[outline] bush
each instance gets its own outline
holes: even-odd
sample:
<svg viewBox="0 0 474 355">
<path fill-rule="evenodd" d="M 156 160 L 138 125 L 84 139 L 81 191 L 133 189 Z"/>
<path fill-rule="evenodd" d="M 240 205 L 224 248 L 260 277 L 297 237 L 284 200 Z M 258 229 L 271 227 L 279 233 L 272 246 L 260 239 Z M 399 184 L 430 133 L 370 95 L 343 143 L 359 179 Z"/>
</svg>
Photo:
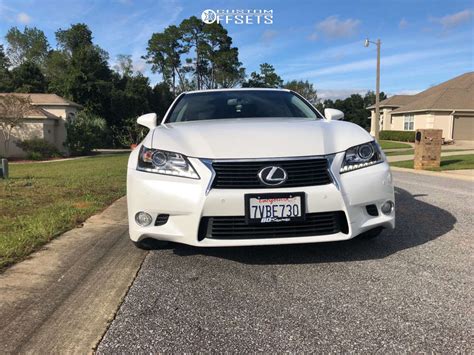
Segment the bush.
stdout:
<svg viewBox="0 0 474 355">
<path fill-rule="evenodd" d="M 403 131 L 387 130 L 383 130 L 385 131 L 380 131 L 379 136 L 380 139 L 383 140 L 399 141 L 404 142 L 414 142 L 415 140 L 415 132 L 413 131 Z"/>
<path fill-rule="evenodd" d="M 27 153 L 28 159 L 35 160 L 40 160 L 45 159 L 62 156 L 58 150 L 54 145 L 47 141 L 43 139 L 37 138 L 32 139 L 26 140 L 20 142 L 16 142 L 16 145 L 21 149 Z"/>
<path fill-rule="evenodd" d="M 102 118 L 87 111 L 81 111 L 72 122 L 66 124 L 67 136 L 65 143 L 65 145 L 69 150 L 72 155 L 85 155 L 90 153 L 93 149 L 101 146 L 102 142 L 106 137 L 106 132 L 107 128 L 106 121 Z"/>
<path fill-rule="evenodd" d="M 146 135 L 146 128 L 141 126 L 136 123 L 136 118 L 129 118 L 125 119 L 120 127 L 119 126 L 111 127 L 111 131 L 113 132 L 115 140 L 120 146 L 130 148 L 131 145 L 140 143 Z"/>
</svg>

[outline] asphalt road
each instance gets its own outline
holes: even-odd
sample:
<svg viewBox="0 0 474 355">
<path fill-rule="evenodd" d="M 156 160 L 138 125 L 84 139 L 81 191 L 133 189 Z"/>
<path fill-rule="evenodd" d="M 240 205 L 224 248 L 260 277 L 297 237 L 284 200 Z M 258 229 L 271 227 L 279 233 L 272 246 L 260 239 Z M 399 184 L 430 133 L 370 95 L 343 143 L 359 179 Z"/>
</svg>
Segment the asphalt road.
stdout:
<svg viewBox="0 0 474 355">
<path fill-rule="evenodd" d="M 375 240 L 326 244 L 218 249 L 200 249 L 176 245 L 168 249 L 150 252 L 113 322 L 98 347 L 98 353 L 137 352 L 284 352 L 348 352 L 472 352 L 473 307 L 472 272 L 473 203 L 474 187 L 473 182 L 396 172 L 394 176 L 397 188 L 397 228 Z"/>
</svg>

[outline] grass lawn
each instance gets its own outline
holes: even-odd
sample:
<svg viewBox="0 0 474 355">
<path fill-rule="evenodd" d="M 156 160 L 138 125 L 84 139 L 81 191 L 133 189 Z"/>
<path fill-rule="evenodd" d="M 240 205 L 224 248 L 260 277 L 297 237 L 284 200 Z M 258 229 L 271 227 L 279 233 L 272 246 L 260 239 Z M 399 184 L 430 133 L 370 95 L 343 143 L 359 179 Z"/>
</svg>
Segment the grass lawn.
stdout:
<svg viewBox="0 0 474 355">
<path fill-rule="evenodd" d="M 411 148 L 411 146 L 409 144 L 401 142 L 391 141 L 384 140 L 380 140 L 378 141 L 382 148 L 383 149 L 392 149 Z"/>
<path fill-rule="evenodd" d="M 474 169 L 474 154 L 470 154 L 468 155 L 457 155 L 441 157 L 441 164 L 440 168 L 436 169 L 430 169 L 435 171 L 450 170 Z M 408 160 L 406 161 L 402 161 L 390 163 L 391 166 L 406 168 L 413 168 L 413 160 Z"/>
<path fill-rule="evenodd" d="M 128 154 L 100 156 L 74 160 L 43 163 L 10 164 L 10 180 L 0 180 L 0 270 L 6 266 L 20 260 L 49 241 L 56 236 L 72 228 L 125 194 L 126 187 L 126 166 Z"/>
<path fill-rule="evenodd" d="M 386 152 L 385 153 L 386 156 L 392 156 L 405 155 L 409 155 L 414 154 L 414 149 L 409 149 L 405 150 L 401 150 Z"/>
<path fill-rule="evenodd" d="M 386 152 L 385 153 L 386 156 L 390 156 L 407 155 L 413 155 L 414 153 L 414 149 L 409 149 L 405 150 L 401 150 Z M 442 153 L 449 152 L 460 152 L 465 151 L 470 149 L 453 149 L 451 150 L 442 150 Z"/>
</svg>

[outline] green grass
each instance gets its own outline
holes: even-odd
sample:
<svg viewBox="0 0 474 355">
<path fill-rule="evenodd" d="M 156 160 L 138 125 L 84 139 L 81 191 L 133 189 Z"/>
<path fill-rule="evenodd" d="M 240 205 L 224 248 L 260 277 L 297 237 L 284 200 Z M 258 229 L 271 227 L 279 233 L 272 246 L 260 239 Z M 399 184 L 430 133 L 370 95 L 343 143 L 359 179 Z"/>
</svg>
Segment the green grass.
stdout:
<svg viewBox="0 0 474 355">
<path fill-rule="evenodd" d="M 116 155 L 100 156 L 74 160 L 40 163 L 10 164 L 10 180 L 0 180 L 0 269 L 22 259 L 55 237 L 81 223 L 90 216 L 103 209 L 108 205 L 125 194 L 127 154 Z"/>
<path fill-rule="evenodd" d="M 386 156 L 391 156 L 406 155 L 410 155 L 414 154 L 414 149 L 409 149 L 405 150 L 401 150 L 386 152 L 385 153 Z"/>
<path fill-rule="evenodd" d="M 474 154 L 470 154 L 466 155 L 460 155 L 446 156 L 441 158 L 440 168 L 430 169 L 436 171 L 451 170 L 474 169 Z M 391 166 L 406 168 L 413 168 L 413 160 L 408 160 L 406 161 L 402 161 L 390 163 Z"/>
<path fill-rule="evenodd" d="M 378 141 L 382 148 L 383 149 L 394 149 L 411 148 L 411 145 L 407 144 L 407 143 L 391 141 L 384 140 L 380 140 Z"/>
<path fill-rule="evenodd" d="M 385 153 L 386 156 L 390 156 L 409 155 L 413 155 L 414 153 L 414 149 L 408 149 L 406 150 L 398 150 L 394 151 L 386 152 Z M 468 150 L 471 150 L 469 149 L 461 149 L 443 150 L 442 148 L 442 153 L 449 152 L 460 152 Z"/>
</svg>

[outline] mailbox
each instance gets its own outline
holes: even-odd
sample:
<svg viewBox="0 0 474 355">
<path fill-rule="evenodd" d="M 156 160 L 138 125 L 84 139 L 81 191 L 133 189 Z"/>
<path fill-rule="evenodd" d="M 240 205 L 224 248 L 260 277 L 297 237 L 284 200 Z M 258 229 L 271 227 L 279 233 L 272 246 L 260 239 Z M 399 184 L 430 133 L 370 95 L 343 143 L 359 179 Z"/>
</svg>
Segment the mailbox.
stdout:
<svg viewBox="0 0 474 355">
<path fill-rule="evenodd" d="M 414 168 L 417 169 L 427 169 L 436 168 L 440 167 L 441 152 L 442 140 L 442 130 L 438 129 L 417 129 L 415 135 L 415 145 Z"/>
</svg>

